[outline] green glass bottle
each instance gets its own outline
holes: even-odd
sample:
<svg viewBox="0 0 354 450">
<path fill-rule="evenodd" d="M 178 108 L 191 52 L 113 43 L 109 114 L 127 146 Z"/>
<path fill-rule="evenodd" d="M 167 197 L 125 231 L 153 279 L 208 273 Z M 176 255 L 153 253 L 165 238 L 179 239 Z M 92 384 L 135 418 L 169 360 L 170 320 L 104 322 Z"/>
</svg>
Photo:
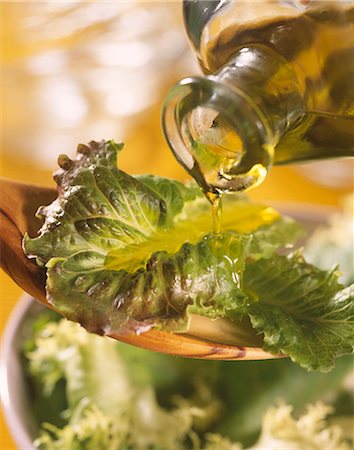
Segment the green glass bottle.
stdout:
<svg viewBox="0 0 354 450">
<path fill-rule="evenodd" d="M 245 190 L 262 182 L 272 164 L 284 164 L 329 158 L 354 156 L 354 1 L 269 0 L 257 1 L 184 1 L 184 14 L 186 29 L 204 75 L 182 80 L 168 92 L 163 110 L 163 127 L 166 138 L 178 160 L 197 181 L 207 195 L 211 197 L 230 191 Z"/>
</svg>

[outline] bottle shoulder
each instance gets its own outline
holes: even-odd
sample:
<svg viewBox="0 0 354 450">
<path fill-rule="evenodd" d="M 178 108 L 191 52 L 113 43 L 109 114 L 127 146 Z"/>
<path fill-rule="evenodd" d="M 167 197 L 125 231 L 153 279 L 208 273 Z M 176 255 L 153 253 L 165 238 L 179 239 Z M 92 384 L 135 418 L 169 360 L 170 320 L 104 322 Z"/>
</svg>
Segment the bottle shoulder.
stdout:
<svg viewBox="0 0 354 450">
<path fill-rule="evenodd" d="M 329 2 L 309 2 L 310 8 L 292 8 L 284 2 L 260 2 L 231 2 L 228 6 L 210 19 L 203 29 L 198 50 L 200 62 L 203 70 L 211 74 L 218 70 L 228 62 L 239 48 L 257 44 L 267 45 L 275 50 L 288 60 L 296 63 L 300 56 L 315 50 L 321 56 L 326 50 L 327 45 L 331 49 L 354 45 L 353 25 L 354 21 L 354 2 L 333 1 Z"/>
</svg>

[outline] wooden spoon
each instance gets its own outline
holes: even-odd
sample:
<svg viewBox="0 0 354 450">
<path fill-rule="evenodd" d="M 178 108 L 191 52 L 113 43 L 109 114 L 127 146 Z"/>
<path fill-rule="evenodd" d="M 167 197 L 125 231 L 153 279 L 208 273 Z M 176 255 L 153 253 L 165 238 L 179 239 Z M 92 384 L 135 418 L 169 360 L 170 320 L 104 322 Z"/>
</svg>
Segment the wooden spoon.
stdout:
<svg viewBox="0 0 354 450">
<path fill-rule="evenodd" d="M 222 319 L 213 321 L 200 316 L 193 315 L 190 328 L 188 334 L 171 333 L 155 330 L 150 330 L 141 334 L 127 333 L 113 333 L 109 336 L 120 341 L 147 349 L 164 353 L 187 357 L 219 360 L 250 360 L 271 359 L 284 356 L 267 353 L 261 348 L 262 338 L 256 335 L 249 322 L 242 323 L 239 328 L 226 319 Z M 22 239 L 25 232 L 34 237 L 41 224 L 35 216 L 35 212 L 39 206 L 48 204 L 54 200 L 57 195 L 56 190 L 22 183 L 0 178 L 0 233 L 1 267 L 22 289 L 47 306 L 54 309 L 46 300 L 45 285 L 46 278 L 45 269 L 39 267 L 34 261 L 27 258 L 22 249 Z"/>
</svg>

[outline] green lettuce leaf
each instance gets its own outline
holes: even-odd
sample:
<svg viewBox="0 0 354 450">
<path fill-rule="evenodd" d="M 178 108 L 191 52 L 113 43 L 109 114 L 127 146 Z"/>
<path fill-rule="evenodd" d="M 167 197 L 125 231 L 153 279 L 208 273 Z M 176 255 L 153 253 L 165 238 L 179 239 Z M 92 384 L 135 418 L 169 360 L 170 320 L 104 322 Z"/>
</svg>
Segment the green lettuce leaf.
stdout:
<svg viewBox="0 0 354 450">
<path fill-rule="evenodd" d="M 59 311 L 72 320 L 79 322 L 91 331 L 99 333 L 125 329 L 135 331 L 143 331 L 153 327 L 161 327 L 170 331 L 185 331 L 188 327 L 188 309 L 214 317 L 224 316 L 227 309 L 234 309 L 244 301 L 245 296 L 235 281 L 228 259 L 219 257 L 219 251 L 223 254 L 227 251 L 230 258 L 238 258 L 239 264 L 242 256 L 241 251 L 245 245 L 244 240 L 230 232 L 223 235 L 218 239 L 218 252 L 215 254 L 215 239 L 208 235 L 195 245 L 185 243 L 177 254 L 156 251 L 147 262 L 146 269 L 141 268 L 132 273 L 122 270 L 106 270 L 104 256 L 91 252 L 81 252 L 65 259 L 51 259 L 47 265 L 48 273 L 47 286 L 48 298 Z"/>
<path fill-rule="evenodd" d="M 123 145 L 105 141 L 78 146 L 78 157 L 73 161 L 62 154 L 59 158 L 60 169 L 54 177 L 58 185 L 58 199 L 51 205 L 40 208 L 38 215 L 46 220 L 38 238 L 25 237 L 24 246 L 26 253 L 47 268 L 47 298 L 65 316 L 84 325 L 87 329 L 100 333 L 125 329 L 140 331 L 159 326 L 171 331 L 184 331 L 188 328 L 189 312 L 197 312 L 214 318 L 227 315 L 225 311 L 237 311 L 243 304 L 245 296 L 240 287 L 239 279 L 244 269 L 246 255 L 255 258 L 270 256 L 277 246 L 288 243 L 290 235 L 294 242 L 301 232 L 292 220 L 283 218 L 272 208 L 250 203 L 241 195 L 230 197 L 224 202 L 223 227 L 225 232 L 217 237 L 209 234 L 211 226 L 210 205 L 194 182 L 186 185 L 176 181 L 150 176 L 133 177 L 116 168 L 116 156 Z"/>
<path fill-rule="evenodd" d="M 249 307 L 248 311 L 253 327 L 264 334 L 264 348 L 272 352 L 282 352 L 286 354 L 303 367 L 312 370 L 328 371 L 334 367 L 334 358 L 348 353 L 352 353 L 354 348 L 354 286 L 344 287 L 337 282 L 339 274 L 335 271 L 328 272 L 320 270 L 305 262 L 300 254 L 296 253 L 289 256 L 274 255 L 271 259 L 262 259 L 248 265 L 245 274 L 245 289 L 254 301 Z"/>
<path fill-rule="evenodd" d="M 352 290 L 342 291 L 334 273 L 321 272 L 297 258 L 276 255 L 278 248 L 292 246 L 303 231 L 293 220 L 283 217 L 272 208 L 251 203 L 241 194 L 226 196 L 223 202 L 222 233 L 217 235 L 210 234 L 211 224 L 210 204 L 194 183 L 187 184 L 152 176 L 130 176 L 117 168 L 117 155 L 123 145 L 102 141 L 79 146 L 77 158 L 73 161 L 63 154 L 59 158 L 60 170 L 54 175 L 58 186 L 58 200 L 38 211 L 45 221 L 37 238 L 24 237 L 25 253 L 47 269 L 47 299 L 66 317 L 80 323 L 89 330 L 101 334 L 117 331 L 143 332 L 155 326 L 171 332 L 188 331 L 191 312 L 214 319 L 227 317 L 235 322 L 248 315 L 254 328 L 265 336 L 265 348 L 276 353 L 283 352 L 307 369 L 330 370 L 334 357 L 353 351 L 352 316 Z"/>
</svg>

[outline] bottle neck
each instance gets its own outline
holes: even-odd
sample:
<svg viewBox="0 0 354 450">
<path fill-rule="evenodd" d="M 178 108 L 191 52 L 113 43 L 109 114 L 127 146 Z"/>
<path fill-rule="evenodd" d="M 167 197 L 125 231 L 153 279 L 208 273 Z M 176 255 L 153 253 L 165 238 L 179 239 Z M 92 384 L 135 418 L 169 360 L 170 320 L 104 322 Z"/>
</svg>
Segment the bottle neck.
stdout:
<svg viewBox="0 0 354 450">
<path fill-rule="evenodd" d="M 219 192 L 243 190 L 262 182 L 273 159 L 273 151 L 285 129 L 303 114 L 303 102 L 295 76 L 289 64 L 279 55 L 269 48 L 262 46 L 255 46 L 240 49 L 229 62 L 216 73 L 210 76 L 185 79 L 173 87 L 167 95 L 163 110 L 163 127 L 165 136 L 177 159 L 197 181 L 205 192 Z"/>
<path fill-rule="evenodd" d="M 304 89 L 298 80 L 292 65 L 281 55 L 267 46 L 259 44 L 239 49 L 227 64 L 212 76 L 223 84 L 227 85 L 232 89 L 236 87 L 249 97 L 249 101 L 253 106 L 265 119 L 273 137 L 273 144 L 277 144 L 286 129 L 303 115 L 305 108 L 304 104 L 305 94 Z"/>
</svg>

